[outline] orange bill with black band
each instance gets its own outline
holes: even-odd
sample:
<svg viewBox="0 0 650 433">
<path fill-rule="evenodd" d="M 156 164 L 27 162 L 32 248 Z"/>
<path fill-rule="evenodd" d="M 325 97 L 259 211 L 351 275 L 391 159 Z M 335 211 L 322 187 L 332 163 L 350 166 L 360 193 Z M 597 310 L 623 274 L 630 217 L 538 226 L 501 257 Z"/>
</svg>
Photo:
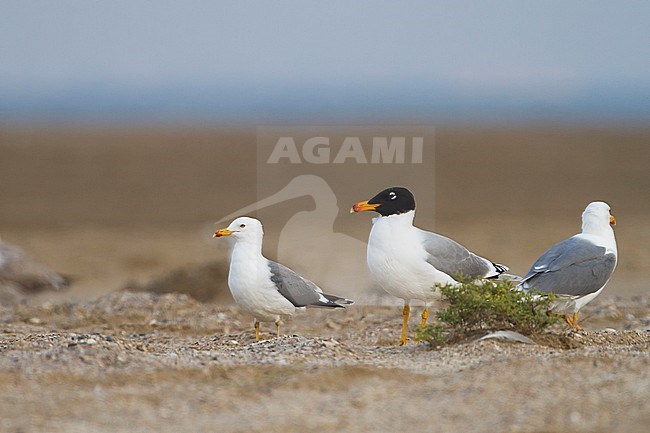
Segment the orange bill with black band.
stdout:
<svg viewBox="0 0 650 433">
<path fill-rule="evenodd" d="M 352 205 L 354 206 L 350 209 L 350 213 L 355 213 L 367 211 L 372 211 L 378 209 L 376 208 L 380 206 L 380 204 L 371 204 L 367 202 L 369 201 L 362 201 Z"/>
<path fill-rule="evenodd" d="M 223 228 L 218 230 L 214 233 L 213 237 L 218 237 L 229 236 L 235 232 L 228 230 L 227 228 Z"/>
</svg>

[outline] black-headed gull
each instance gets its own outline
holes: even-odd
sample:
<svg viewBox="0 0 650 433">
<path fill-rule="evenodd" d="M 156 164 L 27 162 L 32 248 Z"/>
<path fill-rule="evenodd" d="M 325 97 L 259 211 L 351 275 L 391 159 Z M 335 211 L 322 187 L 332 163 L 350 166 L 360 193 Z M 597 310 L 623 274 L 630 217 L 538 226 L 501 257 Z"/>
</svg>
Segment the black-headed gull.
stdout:
<svg viewBox="0 0 650 433">
<path fill-rule="evenodd" d="M 419 229 L 413 225 L 416 206 L 414 195 L 405 187 L 392 187 L 382 191 L 369 200 L 356 203 L 349 212 L 373 211 L 379 213 L 380 217 L 374 218 L 367 247 L 367 262 L 370 273 L 376 283 L 390 294 L 404 300 L 402 336 L 401 334 L 400 345 L 406 344 L 408 320 L 410 313 L 410 301 L 415 299 L 425 302 L 421 324 L 425 325 L 428 315 L 428 303 L 440 298 L 433 285 L 457 284 L 455 277 L 462 276 L 474 278 L 493 278 L 509 269 L 505 266 L 494 263 L 471 252 L 453 240 L 437 234 Z"/>
</svg>

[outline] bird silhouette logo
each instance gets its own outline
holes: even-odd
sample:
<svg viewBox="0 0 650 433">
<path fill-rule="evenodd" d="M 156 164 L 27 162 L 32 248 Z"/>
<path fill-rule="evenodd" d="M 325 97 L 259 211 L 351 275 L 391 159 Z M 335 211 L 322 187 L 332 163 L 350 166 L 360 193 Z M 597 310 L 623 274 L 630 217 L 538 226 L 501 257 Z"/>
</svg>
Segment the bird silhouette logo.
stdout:
<svg viewBox="0 0 650 433">
<path fill-rule="evenodd" d="M 367 243 L 346 234 L 335 231 L 334 224 L 339 211 L 337 196 L 326 180 L 316 175 L 306 174 L 294 177 L 279 191 L 233 212 L 220 219 L 217 224 L 301 197 L 311 197 L 315 205 L 313 209 L 295 212 L 286 222 L 280 231 L 278 241 L 277 260 L 294 266 L 296 270 L 308 272 L 311 279 L 328 287 L 339 287 L 347 293 L 358 294 L 368 289 L 367 278 L 363 278 L 366 274 L 366 253 Z"/>
</svg>

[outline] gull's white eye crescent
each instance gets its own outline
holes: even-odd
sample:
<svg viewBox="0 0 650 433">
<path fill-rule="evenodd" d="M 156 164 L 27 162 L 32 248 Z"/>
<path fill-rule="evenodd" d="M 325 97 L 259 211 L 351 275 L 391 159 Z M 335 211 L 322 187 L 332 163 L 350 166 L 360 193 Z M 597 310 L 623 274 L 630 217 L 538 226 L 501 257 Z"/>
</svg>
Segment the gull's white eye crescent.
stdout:
<svg viewBox="0 0 650 433">
<path fill-rule="evenodd" d="M 390 192 L 389 195 L 390 199 L 393 200 L 397 197 L 396 193 L 394 192 Z"/>
</svg>

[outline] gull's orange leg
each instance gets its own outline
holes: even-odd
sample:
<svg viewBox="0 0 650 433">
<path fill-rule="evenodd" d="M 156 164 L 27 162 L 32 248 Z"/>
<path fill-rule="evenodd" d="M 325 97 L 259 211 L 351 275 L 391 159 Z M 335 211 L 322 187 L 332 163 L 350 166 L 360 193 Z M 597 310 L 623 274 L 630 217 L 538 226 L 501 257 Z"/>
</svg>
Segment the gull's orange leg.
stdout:
<svg viewBox="0 0 650 433">
<path fill-rule="evenodd" d="M 254 324 L 255 328 L 255 337 L 256 341 L 260 341 L 260 322 L 256 320 Z"/>
<path fill-rule="evenodd" d="M 425 326 L 428 318 L 428 306 L 425 306 L 425 308 L 422 313 L 421 318 L 421 326 Z"/>
<path fill-rule="evenodd" d="M 576 332 L 581 331 L 582 329 L 578 324 L 578 312 L 574 312 L 573 314 L 572 321 L 573 331 Z"/>
<path fill-rule="evenodd" d="M 277 337 L 280 337 L 281 336 L 280 329 L 280 322 L 279 320 L 275 322 L 276 325 Z"/>
<path fill-rule="evenodd" d="M 569 315 L 565 315 L 565 320 L 572 328 L 574 324 L 573 323 L 572 319 Z"/>
<path fill-rule="evenodd" d="M 578 324 L 578 313 L 574 312 L 572 316 L 566 315 L 565 316 L 565 320 L 571 327 L 573 332 L 577 332 L 582 330 L 582 329 Z"/>
<path fill-rule="evenodd" d="M 400 341 L 400 345 L 405 345 L 407 341 L 407 333 L 408 321 L 410 313 L 410 306 L 406 300 L 403 310 L 403 324 L 402 333 Z"/>
</svg>

